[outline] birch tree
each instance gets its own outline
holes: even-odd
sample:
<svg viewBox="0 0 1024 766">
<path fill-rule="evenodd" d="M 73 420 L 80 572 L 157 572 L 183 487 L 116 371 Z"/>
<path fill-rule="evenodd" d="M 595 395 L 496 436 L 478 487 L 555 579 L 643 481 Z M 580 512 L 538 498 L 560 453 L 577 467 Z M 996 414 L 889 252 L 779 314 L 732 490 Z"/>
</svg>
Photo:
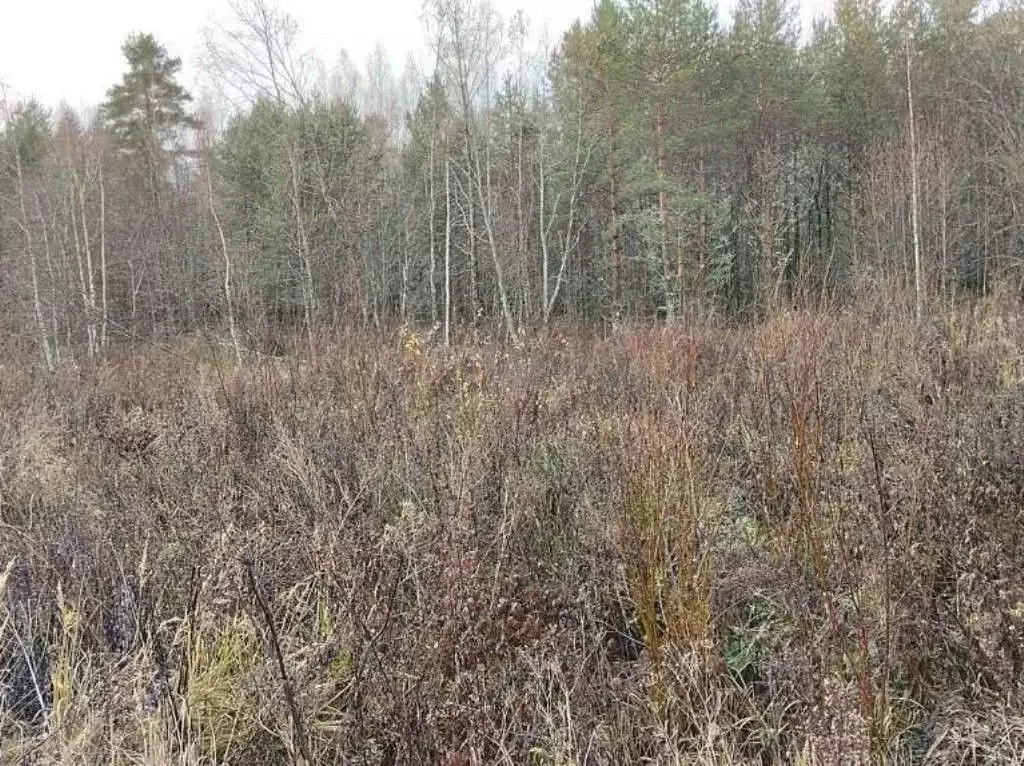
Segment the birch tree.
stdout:
<svg viewBox="0 0 1024 766">
<path fill-rule="evenodd" d="M 478 236 L 475 227 L 477 213 L 483 226 L 482 236 L 490 252 L 500 313 L 507 335 L 517 334 L 506 285 L 504 260 L 500 252 L 495 225 L 495 200 L 492 186 L 491 141 L 486 129 L 486 117 L 490 109 L 493 84 L 503 53 L 502 28 L 500 20 L 489 4 L 467 0 L 432 0 L 428 15 L 429 38 L 434 46 L 438 68 L 442 80 L 458 110 L 462 140 L 461 155 L 457 159 L 467 194 L 466 214 L 471 251 Z"/>
<path fill-rule="evenodd" d="M 38 193 L 32 190 L 32 180 L 27 177 L 33 166 L 39 166 L 45 159 L 52 137 L 47 116 L 41 106 L 34 102 L 9 106 L 5 92 L 0 88 L 0 125 L 3 139 L 1 156 L 4 162 L 0 170 L 13 178 L 16 203 L 10 216 L 21 235 L 30 277 L 32 310 L 37 340 L 47 370 L 54 371 L 59 358 L 59 350 L 56 336 L 47 320 L 41 283 L 42 279 L 36 217 L 32 215 L 32 199 L 38 197 Z M 48 242 L 42 233 L 44 251 L 48 253 Z"/>
</svg>

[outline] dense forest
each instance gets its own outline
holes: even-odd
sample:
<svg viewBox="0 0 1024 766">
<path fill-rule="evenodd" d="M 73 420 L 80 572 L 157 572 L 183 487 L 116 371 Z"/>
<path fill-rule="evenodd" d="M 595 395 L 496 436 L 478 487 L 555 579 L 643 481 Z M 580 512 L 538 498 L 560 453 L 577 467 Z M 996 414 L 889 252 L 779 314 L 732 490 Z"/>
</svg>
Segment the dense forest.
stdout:
<svg viewBox="0 0 1024 766">
<path fill-rule="evenodd" d="M 125 42 L 126 74 L 89 118 L 64 107 L 53 112 L 33 101 L 3 104 L 0 140 L 0 257 L 6 321 L 50 361 L 115 342 L 214 329 L 244 345 L 279 329 L 314 331 L 326 325 L 435 326 L 448 338 L 453 327 L 485 324 L 505 337 L 552 321 L 607 322 L 636 317 L 759 317 L 776 307 L 843 304 L 864 295 L 885 295 L 914 313 L 1006 286 L 1019 290 L 1024 249 L 1024 14 L 1017 8 L 984 9 L 972 0 L 898 3 L 889 11 L 873 0 L 839 0 L 833 17 L 801 36 L 794 4 L 778 0 L 742 0 L 728 26 L 704 0 L 603 0 L 549 50 L 534 42 L 526 18 L 501 19 L 485 4 L 461 0 L 429 2 L 423 24 L 433 70 L 394 76 L 381 50 L 361 74 L 350 65 L 328 74 L 297 50 L 295 21 L 259 0 L 236 5 L 233 19 L 207 32 L 203 68 L 219 89 L 219 107 L 198 108 L 176 79 L 181 64 L 149 34 Z"/>
</svg>

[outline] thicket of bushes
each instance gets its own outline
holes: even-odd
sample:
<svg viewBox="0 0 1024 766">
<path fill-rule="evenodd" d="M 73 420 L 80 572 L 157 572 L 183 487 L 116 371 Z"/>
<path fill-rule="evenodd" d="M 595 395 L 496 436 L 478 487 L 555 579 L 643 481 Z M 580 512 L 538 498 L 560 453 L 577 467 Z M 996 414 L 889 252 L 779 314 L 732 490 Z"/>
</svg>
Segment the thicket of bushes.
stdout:
<svg viewBox="0 0 1024 766">
<path fill-rule="evenodd" d="M 1018 763 L 1024 748 L 1024 536 L 1024 311 L 1019 304 L 995 302 L 951 314 L 923 330 L 861 312 L 787 314 L 754 327 L 626 328 L 608 337 L 554 334 L 516 349 L 481 341 L 446 351 L 408 331 L 385 341 L 343 335 L 242 365 L 200 343 L 118 357 L 45 375 L 8 362 L 0 374 L 0 763 L 693 763 Z"/>
</svg>

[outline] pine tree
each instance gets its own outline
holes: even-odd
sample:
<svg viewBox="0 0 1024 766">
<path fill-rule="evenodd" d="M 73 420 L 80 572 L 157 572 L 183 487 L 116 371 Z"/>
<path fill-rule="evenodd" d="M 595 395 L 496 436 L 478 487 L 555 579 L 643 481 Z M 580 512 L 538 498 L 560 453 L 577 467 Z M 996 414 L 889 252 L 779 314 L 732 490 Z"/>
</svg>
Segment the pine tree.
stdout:
<svg viewBox="0 0 1024 766">
<path fill-rule="evenodd" d="M 108 89 L 106 102 L 102 106 L 102 114 L 107 128 L 113 135 L 122 155 L 139 163 L 137 168 L 143 172 L 147 184 L 155 194 L 172 157 L 179 149 L 183 131 L 198 126 L 197 120 L 186 111 L 193 97 L 176 80 L 181 68 L 181 58 L 171 57 L 151 34 L 138 34 L 130 37 L 121 48 L 129 67 L 121 83 Z"/>
</svg>

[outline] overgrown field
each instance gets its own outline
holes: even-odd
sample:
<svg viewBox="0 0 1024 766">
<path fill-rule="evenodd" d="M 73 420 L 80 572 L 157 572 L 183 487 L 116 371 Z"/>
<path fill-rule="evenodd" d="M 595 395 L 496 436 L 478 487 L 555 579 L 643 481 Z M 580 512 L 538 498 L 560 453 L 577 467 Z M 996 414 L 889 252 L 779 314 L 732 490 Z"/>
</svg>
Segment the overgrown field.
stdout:
<svg viewBox="0 0 1024 766">
<path fill-rule="evenodd" d="M 1021 763 L 1024 750 L 1024 310 L 1016 303 L 955 312 L 922 328 L 860 313 L 783 315 L 752 327 L 628 328 L 607 337 L 568 334 L 533 340 L 520 349 L 479 341 L 446 351 L 407 332 L 384 340 L 345 336 L 236 366 L 231 356 L 188 343 L 40 374 L 7 361 L 0 374 L 0 763 L 620 764 L 657 763 Z"/>
</svg>

